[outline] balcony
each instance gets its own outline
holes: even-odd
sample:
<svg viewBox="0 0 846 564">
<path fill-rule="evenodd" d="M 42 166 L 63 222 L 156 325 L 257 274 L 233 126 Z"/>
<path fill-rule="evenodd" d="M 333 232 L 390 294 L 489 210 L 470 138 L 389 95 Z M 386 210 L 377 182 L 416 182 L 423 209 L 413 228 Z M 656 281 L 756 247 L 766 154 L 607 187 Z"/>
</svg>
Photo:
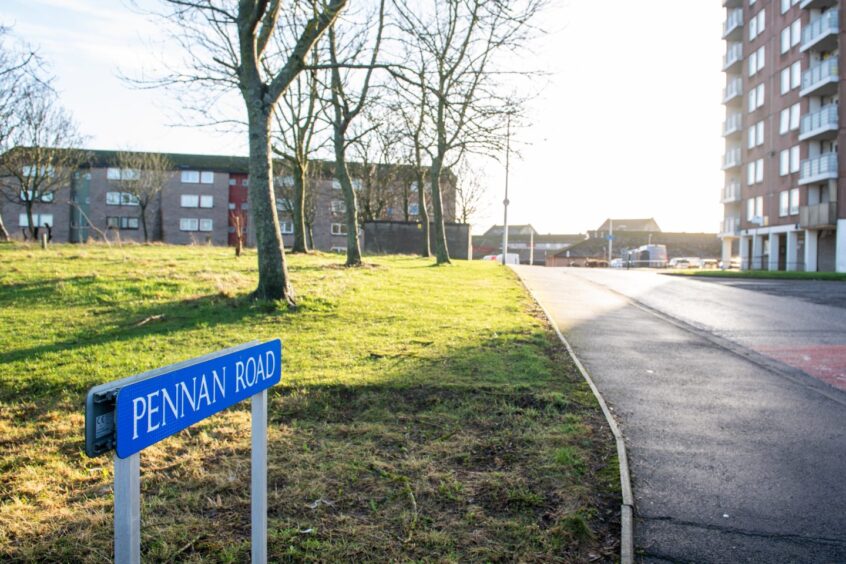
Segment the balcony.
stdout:
<svg viewBox="0 0 846 564">
<path fill-rule="evenodd" d="M 839 28 L 839 11 L 835 9 L 830 9 L 817 18 L 813 19 L 802 31 L 802 40 L 799 51 L 804 52 L 812 48 L 819 51 L 830 51 L 837 48 Z"/>
<path fill-rule="evenodd" d="M 726 120 L 723 123 L 723 136 L 727 137 L 741 132 L 743 124 L 742 113 L 736 112 L 728 115 Z"/>
<path fill-rule="evenodd" d="M 742 43 L 738 42 L 732 42 L 728 44 L 726 53 L 723 58 L 723 65 L 722 70 L 725 72 L 731 72 L 733 68 L 741 64 L 743 59 L 743 54 Z"/>
<path fill-rule="evenodd" d="M 837 137 L 839 125 L 838 104 L 828 104 L 816 112 L 802 116 L 801 125 L 799 136 L 800 141 L 827 139 L 833 139 Z"/>
<path fill-rule="evenodd" d="M 803 206 L 799 208 L 799 224 L 800 228 L 812 229 L 825 228 L 832 228 L 836 226 L 837 220 L 837 202 L 829 202 L 825 203 L 807 206 Z"/>
<path fill-rule="evenodd" d="M 838 63 L 836 58 L 830 58 L 811 67 L 803 73 L 800 94 L 802 96 L 816 95 L 817 96 L 834 94 L 837 90 L 839 78 L 838 73 Z"/>
<path fill-rule="evenodd" d="M 729 78 L 726 86 L 723 91 L 723 104 L 727 104 L 735 100 L 741 101 L 743 92 L 742 83 L 742 79 L 739 77 Z"/>
<path fill-rule="evenodd" d="M 727 16 L 723 26 L 723 33 L 722 38 L 726 40 L 738 41 L 742 39 L 743 34 L 742 30 L 743 24 L 743 12 L 742 8 L 736 8 L 727 10 Z"/>
<path fill-rule="evenodd" d="M 740 234 L 740 217 L 728 216 L 721 221 L 720 230 L 720 237 L 738 237 Z"/>
<path fill-rule="evenodd" d="M 801 0 L 800 4 L 800 8 L 805 9 L 824 9 L 833 6 L 837 4 L 837 0 Z"/>
<path fill-rule="evenodd" d="M 736 147 L 727 148 L 725 155 L 724 153 L 722 169 L 725 170 L 741 166 L 741 148 L 738 146 Z"/>
<path fill-rule="evenodd" d="M 736 180 L 732 180 L 726 184 L 723 188 L 721 199 L 721 204 L 728 204 L 738 202 L 741 200 L 740 193 L 741 195 L 741 188 L 740 183 Z"/>
<path fill-rule="evenodd" d="M 838 166 L 837 153 L 829 152 L 814 158 L 803 160 L 801 164 L 799 184 L 801 185 L 814 183 L 837 178 L 838 174 Z"/>
</svg>

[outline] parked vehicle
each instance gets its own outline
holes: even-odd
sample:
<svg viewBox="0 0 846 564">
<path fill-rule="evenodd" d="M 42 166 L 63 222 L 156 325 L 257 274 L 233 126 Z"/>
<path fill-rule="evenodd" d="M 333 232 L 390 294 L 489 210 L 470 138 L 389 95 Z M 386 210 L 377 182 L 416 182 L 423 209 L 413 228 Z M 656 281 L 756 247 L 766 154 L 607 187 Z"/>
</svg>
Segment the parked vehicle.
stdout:
<svg viewBox="0 0 846 564">
<path fill-rule="evenodd" d="M 668 258 L 666 246 L 658 244 L 652 244 L 648 245 L 644 245 L 636 249 L 625 251 L 623 258 L 627 267 L 632 268 L 640 267 L 659 268 L 666 268 L 668 263 Z"/>
</svg>

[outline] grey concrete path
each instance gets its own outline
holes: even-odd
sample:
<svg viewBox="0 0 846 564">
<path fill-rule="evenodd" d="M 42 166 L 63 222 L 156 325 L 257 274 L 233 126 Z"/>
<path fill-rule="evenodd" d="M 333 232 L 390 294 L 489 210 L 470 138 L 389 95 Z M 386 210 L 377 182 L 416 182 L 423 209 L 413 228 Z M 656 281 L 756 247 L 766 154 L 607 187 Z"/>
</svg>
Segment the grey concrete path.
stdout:
<svg viewBox="0 0 846 564">
<path fill-rule="evenodd" d="M 707 323 L 672 315 L 672 308 L 655 307 L 664 282 L 644 278 L 628 288 L 647 287 L 648 292 L 630 291 L 632 298 L 608 287 L 586 270 L 514 267 L 559 325 L 610 405 L 626 437 L 635 493 L 635 546 L 643 562 L 846 562 L 846 394 L 787 367 L 763 362 L 741 342 L 709 330 Z M 671 301 L 706 304 L 725 300 L 725 286 L 674 280 Z M 636 301 L 651 293 L 652 305 L 645 308 Z M 715 307 L 693 307 L 713 316 Z M 614 284 L 625 286 L 624 277 Z"/>
</svg>

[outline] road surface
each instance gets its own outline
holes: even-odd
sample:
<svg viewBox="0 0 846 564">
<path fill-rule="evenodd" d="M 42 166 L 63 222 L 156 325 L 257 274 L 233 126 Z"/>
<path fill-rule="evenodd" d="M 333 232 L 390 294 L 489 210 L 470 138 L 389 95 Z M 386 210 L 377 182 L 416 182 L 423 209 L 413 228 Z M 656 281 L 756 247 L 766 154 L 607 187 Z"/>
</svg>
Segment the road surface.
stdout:
<svg viewBox="0 0 846 564">
<path fill-rule="evenodd" d="M 541 301 L 570 342 L 614 412 L 628 445 L 635 499 L 635 547 L 644 562 L 846 562 L 846 391 L 846 310 L 846 286 L 838 283 L 780 282 L 718 282 L 667 277 L 653 272 L 551 268 L 516 266 L 515 270 Z"/>
</svg>

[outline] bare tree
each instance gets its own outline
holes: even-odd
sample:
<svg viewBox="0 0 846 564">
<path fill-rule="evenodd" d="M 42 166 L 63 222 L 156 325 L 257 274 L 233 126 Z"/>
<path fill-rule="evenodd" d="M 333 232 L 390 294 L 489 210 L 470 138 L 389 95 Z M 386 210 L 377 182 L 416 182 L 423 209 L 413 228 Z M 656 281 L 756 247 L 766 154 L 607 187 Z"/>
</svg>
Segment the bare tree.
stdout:
<svg viewBox="0 0 846 564">
<path fill-rule="evenodd" d="M 17 123 L 4 140 L 4 146 L 0 154 L 0 192 L 7 201 L 20 205 L 24 208 L 27 220 L 26 233 L 35 240 L 39 227 L 47 227 L 36 220 L 33 211 L 36 204 L 49 204 L 54 202 L 58 191 L 70 187 L 73 175 L 88 156 L 80 149 L 83 139 L 69 114 L 58 104 L 55 94 L 49 88 L 32 86 L 17 109 Z"/>
<path fill-rule="evenodd" d="M 167 181 L 171 178 L 173 166 L 169 158 L 162 154 L 122 151 L 117 154 L 117 165 L 119 169 L 119 179 L 115 181 L 121 191 L 130 194 L 138 205 L 140 210 L 140 219 L 143 229 L 144 241 L 149 242 L 150 238 L 147 213 L 150 206 L 160 195 Z"/>
<path fill-rule="evenodd" d="M 416 101 L 427 110 L 425 117 L 434 140 L 428 151 L 430 163 L 429 174 L 435 231 L 435 254 L 438 265 L 450 262 L 445 233 L 441 183 L 441 173 L 460 159 L 465 152 L 490 152 L 500 149 L 504 115 L 512 109 L 504 98 L 494 55 L 500 52 L 512 52 L 527 45 L 531 21 L 538 13 L 546 0 L 499 0 L 495 2 L 484 0 L 450 0 L 440 4 L 434 9 L 421 10 L 418 3 L 395 0 L 399 15 L 401 31 L 414 42 L 406 42 L 407 48 L 418 51 L 418 57 L 405 57 L 411 63 L 418 60 L 418 68 L 398 74 L 403 82 L 414 86 L 418 92 Z"/>
<path fill-rule="evenodd" d="M 375 41 L 370 55 L 370 64 L 366 66 L 365 76 L 356 94 L 351 94 L 350 77 L 342 72 L 342 66 L 349 67 L 356 66 L 356 59 L 365 49 L 367 34 L 358 33 L 344 41 L 335 25 L 330 28 L 328 34 L 328 47 L 330 62 L 332 115 L 331 119 L 335 160 L 335 177 L 341 186 L 346 208 L 347 247 L 346 266 L 357 266 L 362 264 L 360 244 L 358 233 L 358 208 L 356 195 L 349 172 L 346 160 L 346 151 L 352 140 L 348 138 L 348 132 L 352 123 L 362 111 L 367 100 L 373 73 L 380 50 L 384 26 L 385 0 L 380 0 Z"/>
<path fill-rule="evenodd" d="M 457 171 L 455 183 L 455 191 L 457 208 L 456 219 L 462 223 L 469 224 L 474 216 L 481 211 L 485 201 L 486 191 L 486 187 L 482 182 L 477 171 L 465 159 L 460 164 Z"/>
<path fill-rule="evenodd" d="M 280 98 L 304 69 L 310 53 L 321 36 L 333 23 L 348 0 L 327 0 L 321 3 L 309 2 L 313 12 L 296 34 L 296 41 L 287 49 L 275 48 L 286 43 L 275 39 L 283 26 L 279 24 L 283 0 L 220 0 L 159 0 L 170 9 L 159 15 L 176 25 L 173 36 L 182 46 L 188 58 L 186 70 L 177 70 L 156 83 L 162 86 L 187 87 L 203 106 L 193 108 L 203 111 L 210 111 L 221 97 L 235 91 L 239 92 L 245 106 L 249 147 L 249 198 L 254 218 L 258 257 L 259 282 L 254 294 L 259 299 L 284 300 L 292 306 L 295 302 L 287 271 L 282 237 L 275 202 L 270 136 L 273 113 Z"/>
<path fill-rule="evenodd" d="M 310 249 L 306 226 L 306 204 L 310 161 L 313 153 L 321 148 L 315 142 L 318 131 L 319 117 L 325 110 L 325 100 L 320 94 L 322 85 L 317 76 L 319 59 L 318 49 L 313 49 L 310 56 L 311 69 L 298 75 L 296 79 L 281 97 L 274 114 L 276 126 L 273 132 L 272 148 L 274 153 L 283 159 L 290 169 L 293 182 L 292 190 L 286 190 L 286 199 L 291 205 L 289 211 L 292 217 L 294 229 L 293 253 L 305 253 Z M 295 28 L 297 21 L 303 19 L 299 9 L 304 5 L 295 3 L 287 18 L 287 28 Z"/>
<path fill-rule="evenodd" d="M 398 130 L 392 122 L 391 115 L 384 112 L 384 107 L 366 112 L 365 132 L 355 136 L 351 148 L 354 156 L 358 163 L 355 167 L 361 180 L 361 188 L 359 192 L 359 218 L 361 222 L 372 221 L 385 218 L 389 208 L 395 208 L 398 204 L 405 205 L 405 212 L 407 220 L 407 185 L 404 190 L 400 183 L 402 170 L 396 165 L 400 160 L 402 131 Z"/>
<path fill-rule="evenodd" d="M 49 84 L 41 75 L 42 63 L 39 57 L 30 49 L 9 40 L 10 32 L 9 28 L 0 25 L 0 152 L 5 152 L 13 148 L 14 138 L 13 133 L 21 125 L 22 109 L 28 97 L 40 95 L 49 90 Z M 0 241 L 9 240 L 9 234 L 3 221 L 2 212 L 3 199 L 0 199 Z"/>
</svg>

